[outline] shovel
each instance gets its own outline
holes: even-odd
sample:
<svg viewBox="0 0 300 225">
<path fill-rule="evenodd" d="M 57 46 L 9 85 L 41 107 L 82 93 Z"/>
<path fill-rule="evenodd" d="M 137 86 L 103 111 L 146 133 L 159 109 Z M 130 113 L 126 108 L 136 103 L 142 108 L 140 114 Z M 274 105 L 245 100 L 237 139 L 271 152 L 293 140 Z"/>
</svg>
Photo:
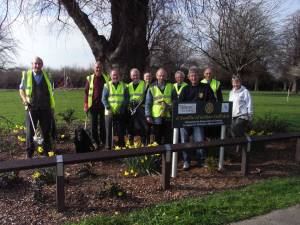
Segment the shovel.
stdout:
<svg viewBox="0 0 300 225">
<path fill-rule="evenodd" d="M 30 119 L 34 132 L 33 140 L 36 144 L 41 145 L 42 145 L 42 144 L 44 140 L 41 136 L 39 136 L 38 132 L 37 132 L 33 122 L 32 116 L 30 110 L 28 110 L 29 115 Z"/>
</svg>

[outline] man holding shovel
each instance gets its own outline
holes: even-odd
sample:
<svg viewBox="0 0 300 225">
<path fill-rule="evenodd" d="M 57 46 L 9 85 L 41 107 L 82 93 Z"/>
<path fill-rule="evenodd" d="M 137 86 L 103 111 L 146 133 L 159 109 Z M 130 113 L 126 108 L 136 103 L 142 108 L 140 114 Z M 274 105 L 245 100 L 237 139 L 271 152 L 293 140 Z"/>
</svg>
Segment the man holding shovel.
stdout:
<svg viewBox="0 0 300 225">
<path fill-rule="evenodd" d="M 27 71 L 22 71 L 22 78 L 21 83 L 19 88 L 19 92 L 26 111 L 26 146 L 27 158 L 32 158 L 35 148 L 34 141 L 39 143 L 43 145 L 44 155 L 48 155 L 48 153 L 51 149 L 51 124 L 52 122 L 55 104 L 52 87 L 49 78 L 48 74 L 43 69 L 43 60 L 39 57 L 35 57 L 32 62 L 32 69 Z M 35 133 L 38 122 L 39 122 L 43 139 L 37 137 Z"/>
</svg>

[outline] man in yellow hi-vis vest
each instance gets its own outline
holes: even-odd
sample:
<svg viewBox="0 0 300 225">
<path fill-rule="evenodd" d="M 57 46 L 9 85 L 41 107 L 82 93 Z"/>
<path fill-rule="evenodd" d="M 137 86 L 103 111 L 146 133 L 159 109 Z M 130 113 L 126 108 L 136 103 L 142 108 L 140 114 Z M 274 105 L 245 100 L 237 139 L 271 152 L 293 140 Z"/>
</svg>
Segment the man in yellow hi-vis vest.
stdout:
<svg viewBox="0 0 300 225">
<path fill-rule="evenodd" d="M 51 149 L 51 127 L 55 105 L 51 83 L 48 76 L 47 72 L 43 70 L 43 60 L 39 57 L 35 57 L 32 63 L 32 69 L 27 71 L 22 71 L 22 78 L 21 83 L 19 88 L 19 92 L 26 111 L 26 146 L 27 158 L 32 158 L 35 148 L 33 139 L 34 133 L 34 127 L 36 128 L 39 121 L 43 140 L 42 146 L 43 144 L 44 155 L 48 155 L 48 153 Z M 34 124 L 33 128 L 32 122 Z"/>
<path fill-rule="evenodd" d="M 124 138 L 125 130 L 124 119 L 125 115 L 125 111 L 128 104 L 128 91 L 125 83 L 121 79 L 119 69 L 113 68 L 110 73 L 111 81 L 110 81 L 104 85 L 102 96 L 102 102 L 105 108 L 105 122 L 106 136 L 105 149 L 112 149 L 112 133 L 114 133 L 114 136 L 118 136 L 118 143 L 114 144 L 121 147 L 125 146 Z"/>
<path fill-rule="evenodd" d="M 173 101 L 177 101 L 179 99 L 183 89 L 189 85 L 184 81 L 185 79 L 185 74 L 181 71 L 177 71 L 174 76 L 175 78 L 176 83 L 174 83 L 174 88 L 172 92 L 172 99 Z"/>
<path fill-rule="evenodd" d="M 145 107 L 145 115 L 148 123 L 151 123 L 155 140 L 158 144 L 162 144 L 171 143 L 172 132 L 171 115 L 171 110 L 172 100 L 171 98 L 173 86 L 172 84 L 166 81 L 167 75 L 167 71 L 163 68 L 159 68 L 156 73 L 157 80 L 151 85 L 148 91 L 146 96 Z"/>
<path fill-rule="evenodd" d="M 101 61 L 96 61 L 94 65 L 93 74 L 87 76 L 85 87 L 84 106 L 84 111 L 90 115 L 90 124 L 92 137 L 97 149 L 101 147 L 100 146 L 105 144 L 106 135 L 105 132 L 104 108 L 104 107 L 101 101 L 104 84 L 110 82 L 110 76 L 103 72 L 103 65 Z M 98 128 L 99 127 L 100 134 L 99 136 Z"/>
<path fill-rule="evenodd" d="M 218 102 L 222 102 L 223 101 L 223 97 L 222 94 L 220 81 L 217 80 L 213 78 L 212 73 L 212 69 L 208 67 L 204 69 L 204 79 L 201 80 L 201 83 L 209 84 L 214 93 L 215 97 Z"/>
<path fill-rule="evenodd" d="M 138 135 L 141 139 L 142 143 L 146 144 L 147 142 L 147 138 L 146 136 L 148 132 L 147 131 L 148 128 L 145 116 L 145 112 L 144 105 L 146 86 L 146 82 L 145 81 L 140 79 L 140 71 L 136 68 L 132 68 L 130 71 L 130 77 L 132 81 L 127 85 L 129 94 L 129 109 L 130 121 L 128 125 L 127 123 L 127 127 L 129 132 L 129 140 L 131 144 L 134 139 L 134 137 L 138 137 Z"/>
</svg>

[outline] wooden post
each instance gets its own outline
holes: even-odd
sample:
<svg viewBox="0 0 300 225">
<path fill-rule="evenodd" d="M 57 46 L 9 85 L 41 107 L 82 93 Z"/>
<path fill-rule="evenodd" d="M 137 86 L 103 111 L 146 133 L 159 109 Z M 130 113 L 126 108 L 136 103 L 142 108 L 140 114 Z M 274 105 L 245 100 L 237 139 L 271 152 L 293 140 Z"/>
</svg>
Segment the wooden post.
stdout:
<svg viewBox="0 0 300 225">
<path fill-rule="evenodd" d="M 65 202 L 64 183 L 64 173 L 63 156 L 61 155 L 57 155 L 56 158 L 57 163 L 56 172 L 56 197 L 57 209 L 60 213 L 61 212 L 65 210 Z"/>
<path fill-rule="evenodd" d="M 297 138 L 296 150 L 295 157 L 295 161 L 300 163 L 300 138 Z"/>
<path fill-rule="evenodd" d="M 243 176 L 246 176 L 248 173 L 248 166 L 247 153 L 247 149 L 245 145 L 242 145 L 242 153 L 241 168 L 241 172 Z"/>
<path fill-rule="evenodd" d="M 166 190 L 170 189 L 170 181 L 171 157 L 171 146 L 170 144 L 166 144 L 165 147 L 166 152 L 162 154 L 162 173 L 161 180 L 163 189 Z"/>
</svg>

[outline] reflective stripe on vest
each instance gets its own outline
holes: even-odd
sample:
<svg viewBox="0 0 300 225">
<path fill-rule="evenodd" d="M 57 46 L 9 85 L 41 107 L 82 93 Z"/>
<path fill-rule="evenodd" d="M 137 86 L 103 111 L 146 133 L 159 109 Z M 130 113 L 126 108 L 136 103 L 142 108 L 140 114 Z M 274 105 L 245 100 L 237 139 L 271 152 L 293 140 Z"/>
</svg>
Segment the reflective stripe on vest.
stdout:
<svg viewBox="0 0 300 225">
<path fill-rule="evenodd" d="M 108 102 L 113 114 L 114 114 L 118 113 L 124 101 L 125 84 L 121 81 L 119 83 L 116 89 L 112 82 L 113 81 L 111 81 L 106 84 L 105 85 L 105 86 L 108 90 L 109 91 Z"/>
<path fill-rule="evenodd" d="M 32 88 L 33 86 L 32 81 L 33 75 L 31 70 L 26 71 L 28 72 L 23 71 L 22 74 L 23 79 L 25 80 L 26 86 L 25 92 L 26 94 L 26 98 L 28 102 L 31 102 L 32 96 Z M 50 100 L 50 106 L 53 110 L 55 107 L 55 102 L 53 94 L 52 87 L 47 74 L 44 70 L 42 70 L 42 74 L 46 82 L 48 88 Z"/>
<path fill-rule="evenodd" d="M 152 113 L 152 117 L 165 117 L 169 118 L 171 117 L 171 113 L 169 109 L 165 109 L 164 105 L 160 104 L 163 102 L 164 102 L 169 105 L 171 105 L 172 101 L 171 102 L 171 97 L 173 86 L 171 83 L 167 83 L 165 86 L 164 92 L 162 93 L 160 89 L 159 89 L 157 85 L 150 87 L 150 90 L 153 97 Z"/>
<path fill-rule="evenodd" d="M 94 88 L 94 77 L 95 75 L 93 74 L 88 76 L 87 75 L 87 79 L 89 83 L 88 101 L 88 107 L 89 109 L 92 105 L 93 96 Z M 106 83 L 108 83 L 110 80 L 110 78 L 108 74 L 102 73 L 102 75 Z"/>
<path fill-rule="evenodd" d="M 214 93 L 215 97 L 217 97 L 217 91 L 220 85 L 220 82 L 215 79 L 212 79 L 210 83 L 210 86 Z M 200 81 L 202 82 L 200 83 L 204 83 L 206 84 L 209 82 L 205 79 L 204 79 Z"/>
<path fill-rule="evenodd" d="M 186 82 L 182 82 L 180 87 L 178 90 L 178 83 L 174 83 L 174 87 L 176 91 L 178 97 L 180 95 L 184 87 L 186 87 L 188 84 Z"/>
<path fill-rule="evenodd" d="M 134 87 L 133 82 L 130 82 L 128 85 L 128 89 L 129 93 L 130 101 L 142 101 L 144 96 L 145 89 L 146 85 L 145 87 L 145 82 L 142 80 L 140 80 L 138 85 L 135 90 Z"/>
</svg>

